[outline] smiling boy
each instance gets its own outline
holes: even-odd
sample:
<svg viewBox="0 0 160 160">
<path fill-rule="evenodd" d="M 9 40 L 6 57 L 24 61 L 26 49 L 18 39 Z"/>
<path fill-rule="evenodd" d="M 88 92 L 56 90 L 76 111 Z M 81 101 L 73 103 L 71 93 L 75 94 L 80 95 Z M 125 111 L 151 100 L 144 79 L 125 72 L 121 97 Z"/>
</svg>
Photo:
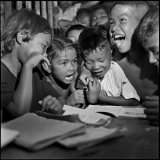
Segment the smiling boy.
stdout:
<svg viewBox="0 0 160 160">
<path fill-rule="evenodd" d="M 122 68 L 127 77 L 131 83 L 135 88 L 139 96 L 141 97 L 142 101 L 144 101 L 146 96 L 151 96 L 149 95 L 157 94 L 158 88 L 158 76 L 156 66 L 153 66 L 155 65 L 149 63 L 148 57 L 145 52 L 146 52 L 138 41 L 136 36 L 135 35 L 136 29 L 140 21 L 149 9 L 149 4 L 145 1 L 116 1 L 111 10 L 110 21 L 110 35 L 115 43 L 116 48 L 114 53 L 113 56 L 116 61 Z"/>
</svg>

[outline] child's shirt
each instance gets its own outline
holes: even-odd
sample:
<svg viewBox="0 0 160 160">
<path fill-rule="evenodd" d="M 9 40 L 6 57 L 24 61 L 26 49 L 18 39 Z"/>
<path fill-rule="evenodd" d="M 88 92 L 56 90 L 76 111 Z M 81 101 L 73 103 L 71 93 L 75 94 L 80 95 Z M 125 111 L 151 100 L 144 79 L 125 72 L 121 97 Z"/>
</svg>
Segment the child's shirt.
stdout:
<svg viewBox="0 0 160 160">
<path fill-rule="evenodd" d="M 103 79 L 99 81 L 101 85 L 101 89 L 104 93 L 105 95 L 110 96 L 116 97 L 121 96 L 122 96 L 126 99 L 136 98 L 139 102 L 140 101 L 140 97 L 138 95 L 136 91 L 125 75 L 122 69 L 116 62 L 112 61 L 111 64 L 111 66 L 107 73 L 105 75 Z"/>
<path fill-rule="evenodd" d="M 5 111 L 5 107 L 9 105 L 10 102 L 12 102 L 13 96 L 13 95 L 18 85 L 19 81 L 8 68 L 1 60 L 1 109 L 3 109 L 3 115 L 4 121 L 7 120 L 13 119 L 13 118 L 9 113 Z M 33 87 L 32 101 L 30 111 L 31 112 L 32 112 L 43 109 L 42 108 L 42 106 L 38 104 L 39 99 L 40 100 L 42 100 L 48 95 L 50 95 L 57 98 L 61 96 L 57 93 L 57 92 L 47 80 L 45 76 L 44 77 L 38 68 L 34 68 L 36 69 L 33 69 L 33 79 L 32 83 Z"/>
<path fill-rule="evenodd" d="M 76 3 L 78 4 L 72 5 L 66 9 L 64 13 L 63 12 L 61 8 L 59 6 L 58 9 L 59 7 L 59 12 L 57 17 L 58 19 L 58 21 L 62 19 L 73 21 L 76 16 L 78 10 L 81 6 L 81 3 Z"/>
</svg>

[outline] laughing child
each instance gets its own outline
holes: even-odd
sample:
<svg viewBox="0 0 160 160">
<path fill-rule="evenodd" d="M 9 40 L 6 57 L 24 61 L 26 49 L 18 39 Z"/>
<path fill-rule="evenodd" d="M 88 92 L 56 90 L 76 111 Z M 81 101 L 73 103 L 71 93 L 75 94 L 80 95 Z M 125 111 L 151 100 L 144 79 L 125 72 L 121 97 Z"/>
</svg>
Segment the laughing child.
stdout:
<svg viewBox="0 0 160 160">
<path fill-rule="evenodd" d="M 136 29 L 140 21 L 149 9 L 149 4 L 145 1 L 116 1 L 111 10 L 110 17 L 110 35 L 115 43 L 116 48 L 114 53 L 113 56 L 116 61 L 122 68 L 125 74 L 129 80 L 136 90 L 141 99 L 142 103 L 144 101 L 146 96 L 157 95 L 158 89 L 158 77 L 157 70 L 156 66 L 150 63 L 149 64 L 148 56 L 145 51 L 141 44 L 140 44 L 136 35 Z"/>
<path fill-rule="evenodd" d="M 115 105 L 130 106 L 134 106 L 138 105 L 140 99 L 136 91 L 129 81 L 128 80 L 120 66 L 115 62 L 111 60 L 111 50 L 110 45 L 107 38 L 107 31 L 106 27 L 105 27 L 101 25 L 84 29 L 81 33 L 79 37 L 79 44 L 82 50 L 82 55 L 84 62 L 85 67 L 90 71 L 92 78 L 93 76 L 93 81 L 89 81 L 88 83 L 88 87 L 87 98 L 88 102 L 94 104 L 98 102 L 99 103 Z M 100 84 L 100 89 L 99 86 L 99 82 Z"/>
</svg>

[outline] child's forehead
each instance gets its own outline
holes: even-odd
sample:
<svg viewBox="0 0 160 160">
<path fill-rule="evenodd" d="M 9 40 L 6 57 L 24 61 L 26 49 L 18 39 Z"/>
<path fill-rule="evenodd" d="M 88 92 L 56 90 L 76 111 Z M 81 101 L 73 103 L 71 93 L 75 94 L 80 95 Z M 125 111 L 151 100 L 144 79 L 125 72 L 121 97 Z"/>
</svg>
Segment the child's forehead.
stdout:
<svg viewBox="0 0 160 160">
<path fill-rule="evenodd" d="M 119 4 L 115 6 L 114 6 L 111 11 L 111 17 L 114 16 L 119 16 L 125 13 L 127 16 L 127 14 L 130 15 L 135 16 L 136 14 L 135 15 L 136 10 L 135 7 L 127 5 L 123 5 Z"/>
</svg>

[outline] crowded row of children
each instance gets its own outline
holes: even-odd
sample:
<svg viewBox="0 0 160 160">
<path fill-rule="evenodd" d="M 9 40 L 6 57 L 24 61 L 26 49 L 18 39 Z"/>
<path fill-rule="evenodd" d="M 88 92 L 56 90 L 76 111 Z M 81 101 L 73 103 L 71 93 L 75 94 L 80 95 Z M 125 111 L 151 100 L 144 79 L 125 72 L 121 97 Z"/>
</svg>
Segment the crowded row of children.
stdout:
<svg viewBox="0 0 160 160">
<path fill-rule="evenodd" d="M 136 106 L 141 103 L 146 108 L 145 112 L 150 123 L 154 125 L 159 125 L 159 111 L 158 76 L 157 67 L 159 71 L 159 6 L 150 7 L 146 1 L 116 1 L 109 14 L 100 7 L 92 13 L 92 21 L 91 26 L 82 26 L 82 24 L 72 25 L 66 31 L 64 36 L 53 36 L 51 28 L 47 20 L 28 9 L 15 10 L 4 22 L 1 40 L 4 44 L 3 51 L 3 55 L 1 59 L 1 109 L 3 112 L 3 120 L 6 121 L 22 115 L 28 112 L 33 112 L 40 110 L 57 114 L 62 110 L 64 103 L 76 107 L 85 104 L 103 104 L 127 106 Z M 43 71 L 43 66 L 48 72 Z"/>
</svg>

